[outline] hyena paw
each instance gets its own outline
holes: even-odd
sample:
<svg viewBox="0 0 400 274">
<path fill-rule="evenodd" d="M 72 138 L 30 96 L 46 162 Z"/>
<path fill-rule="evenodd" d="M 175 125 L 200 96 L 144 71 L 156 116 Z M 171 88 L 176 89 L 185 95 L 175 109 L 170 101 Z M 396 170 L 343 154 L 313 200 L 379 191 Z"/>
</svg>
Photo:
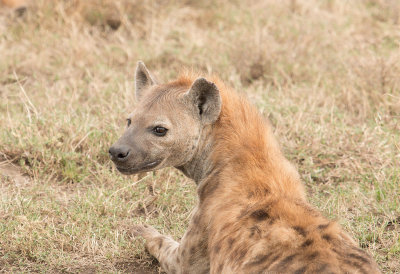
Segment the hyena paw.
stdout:
<svg viewBox="0 0 400 274">
<path fill-rule="evenodd" d="M 134 237 L 136 237 L 140 236 L 144 238 L 153 237 L 159 235 L 159 233 L 156 229 L 149 225 L 143 224 L 145 225 L 139 224 L 135 225 L 133 225 L 130 230 L 130 234 Z"/>
</svg>

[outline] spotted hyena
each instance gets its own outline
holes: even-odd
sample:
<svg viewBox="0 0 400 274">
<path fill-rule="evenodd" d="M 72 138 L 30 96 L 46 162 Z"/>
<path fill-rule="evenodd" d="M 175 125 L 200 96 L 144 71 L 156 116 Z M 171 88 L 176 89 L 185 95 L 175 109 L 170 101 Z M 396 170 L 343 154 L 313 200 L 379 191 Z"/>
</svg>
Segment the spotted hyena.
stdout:
<svg viewBox="0 0 400 274">
<path fill-rule="evenodd" d="M 249 102 L 215 78 L 208 79 L 185 75 L 174 81 L 162 84 L 156 82 L 143 63 L 139 62 L 136 71 L 136 94 L 138 105 L 129 117 L 125 133 L 109 150 L 112 159 L 119 171 L 124 174 L 131 174 L 174 166 L 196 182 L 199 201 L 188 228 L 180 243 L 146 225 L 137 225 L 134 229 L 134 235 L 145 238 L 147 250 L 156 258 L 167 273 L 380 273 L 376 263 L 366 252 L 357 247 L 356 242 L 335 223 L 325 218 L 307 202 L 303 186 L 295 169 L 282 154 L 269 125 Z"/>
</svg>

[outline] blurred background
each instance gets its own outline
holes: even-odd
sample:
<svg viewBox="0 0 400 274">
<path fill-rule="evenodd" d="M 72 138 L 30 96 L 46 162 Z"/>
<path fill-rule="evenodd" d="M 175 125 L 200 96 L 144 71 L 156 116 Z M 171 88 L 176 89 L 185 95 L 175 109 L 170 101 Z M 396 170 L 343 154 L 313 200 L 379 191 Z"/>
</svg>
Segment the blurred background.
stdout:
<svg viewBox="0 0 400 274">
<path fill-rule="evenodd" d="M 0 271 L 8 272 L 119 273 L 160 273 L 159 265 L 145 252 L 142 242 L 131 237 L 129 230 L 131 223 L 145 222 L 178 239 L 183 235 L 196 199 L 195 185 L 176 170 L 170 169 L 132 176 L 122 176 L 114 168 L 108 157 L 108 148 L 124 130 L 126 114 L 134 108 L 134 72 L 137 60 L 143 60 L 148 68 L 162 81 L 172 80 L 186 67 L 218 75 L 239 92 L 244 93 L 273 124 L 275 133 L 285 154 L 297 167 L 307 188 L 308 197 L 311 203 L 331 219 L 335 219 L 366 249 L 375 257 L 384 273 L 400 273 L 400 2 L 396 0 L 265 0 L 251 1 L 205 0 L 201 1 L 77 0 L 0 0 Z"/>
</svg>

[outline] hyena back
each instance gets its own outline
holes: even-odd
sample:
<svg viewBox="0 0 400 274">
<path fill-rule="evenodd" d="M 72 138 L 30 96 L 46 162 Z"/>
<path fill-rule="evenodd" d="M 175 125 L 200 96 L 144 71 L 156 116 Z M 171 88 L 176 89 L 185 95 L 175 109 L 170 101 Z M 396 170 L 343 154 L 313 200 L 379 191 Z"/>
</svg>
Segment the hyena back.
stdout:
<svg viewBox="0 0 400 274">
<path fill-rule="evenodd" d="M 141 61 L 136 69 L 136 96 L 139 104 L 128 118 L 128 126 L 122 137 L 108 151 L 118 170 L 125 174 L 154 170 L 170 166 L 176 167 L 196 182 L 199 199 L 188 228 L 180 243 L 146 225 L 134 226 L 135 235 L 143 237 L 149 252 L 158 259 L 163 269 L 168 273 L 380 273 L 376 264 L 366 252 L 358 248 L 356 243 L 335 223 L 326 219 L 306 201 L 303 186 L 295 169 L 282 154 L 269 125 L 247 101 L 216 78 L 208 80 L 187 75 L 166 84 L 158 84 Z"/>
</svg>

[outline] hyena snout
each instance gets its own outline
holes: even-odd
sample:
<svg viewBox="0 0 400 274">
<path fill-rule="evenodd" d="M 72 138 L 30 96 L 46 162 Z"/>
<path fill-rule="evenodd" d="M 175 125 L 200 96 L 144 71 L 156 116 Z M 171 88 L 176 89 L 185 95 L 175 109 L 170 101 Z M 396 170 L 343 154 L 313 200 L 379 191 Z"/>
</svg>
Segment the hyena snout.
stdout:
<svg viewBox="0 0 400 274">
<path fill-rule="evenodd" d="M 112 161 L 122 163 L 120 162 L 124 162 L 129 158 L 128 156 L 130 155 L 131 151 L 129 147 L 124 145 L 114 145 L 110 147 L 109 151 Z"/>
</svg>

